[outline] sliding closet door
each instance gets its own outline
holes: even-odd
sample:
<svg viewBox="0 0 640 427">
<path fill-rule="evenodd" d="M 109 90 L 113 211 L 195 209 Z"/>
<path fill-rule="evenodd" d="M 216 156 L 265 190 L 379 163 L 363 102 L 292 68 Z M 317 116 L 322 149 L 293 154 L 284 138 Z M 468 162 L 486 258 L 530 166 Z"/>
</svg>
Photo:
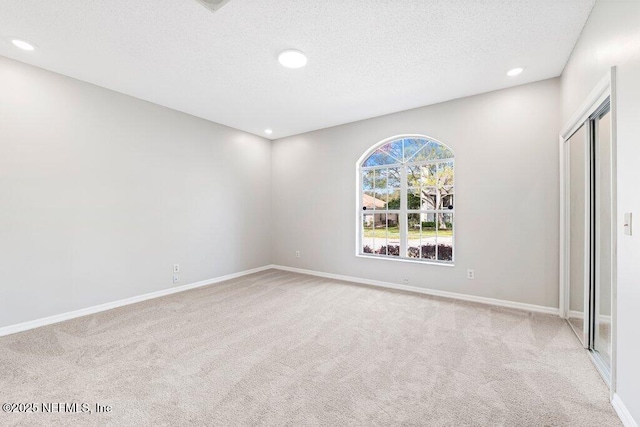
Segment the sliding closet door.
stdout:
<svg viewBox="0 0 640 427">
<path fill-rule="evenodd" d="M 612 374 L 615 369 L 615 312 L 614 308 L 616 251 L 616 213 L 615 138 L 615 122 L 612 118 L 610 94 L 601 93 L 586 110 L 580 110 L 577 119 L 569 123 L 561 135 L 562 147 L 562 192 L 563 196 L 561 262 L 561 312 L 584 346 L 588 350 L 595 365 L 607 384 L 611 384 Z"/>
<path fill-rule="evenodd" d="M 595 261 L 595 280 L 593 342 L 593 348 L 600 356 L 601 360 L 609 371 L 611 366 L 611 342 L 612 276 L 612 206 L 612 164 L 611 125 L 611 112 L 607 109 L 595 118 L 594 122 L 595 150 L 595 204 L 594 209 L 596 242 Z"/>
<path fill-rule="evenodd" d="M 586 324 L 588 304 L 589 260 L 589 235 L 590 187 L 589 183 L 590 169 L 589 163 L 590 153 L 587 136 L 587 128 L 583 125 L 567 142 L 568 146 L 569 174 L 568 190 L 569 200 L 569 273 L 569 305 L 568 318 L 569 322 L 584 345 L 588 345 L 588 328 Z"/>
</svg>

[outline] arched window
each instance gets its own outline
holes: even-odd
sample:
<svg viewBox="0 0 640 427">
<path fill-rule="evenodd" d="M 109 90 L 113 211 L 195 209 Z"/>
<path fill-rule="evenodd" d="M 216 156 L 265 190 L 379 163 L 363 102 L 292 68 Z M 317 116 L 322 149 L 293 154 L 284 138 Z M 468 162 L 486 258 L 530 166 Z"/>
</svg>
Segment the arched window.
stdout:
<svg viewBox="0 0 640 427">
<path fill-rule="evenodd" d="M 358 231 L 357 242 L 359 255 L 420 261 L 452 263 L 454 259 L 454 155 L 452 150 L 440 142 L 425 136 L 412 135 L 396 137 L 381 142 L 369 150 L 358 163 Z"/>
</svg>

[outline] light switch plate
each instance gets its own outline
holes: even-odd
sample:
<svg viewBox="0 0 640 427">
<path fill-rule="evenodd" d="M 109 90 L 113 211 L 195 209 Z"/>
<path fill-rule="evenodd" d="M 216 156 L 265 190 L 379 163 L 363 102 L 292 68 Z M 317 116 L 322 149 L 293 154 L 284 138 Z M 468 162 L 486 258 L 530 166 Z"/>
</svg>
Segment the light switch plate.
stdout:
<svg viewBox="0 0 640 427">
<path fill-rule="evenodd" d="M 625 213 L 624 216 L 624 234 L 627 235 L 631 236 L 632 234 L 632 213 Z"/>
</svg>

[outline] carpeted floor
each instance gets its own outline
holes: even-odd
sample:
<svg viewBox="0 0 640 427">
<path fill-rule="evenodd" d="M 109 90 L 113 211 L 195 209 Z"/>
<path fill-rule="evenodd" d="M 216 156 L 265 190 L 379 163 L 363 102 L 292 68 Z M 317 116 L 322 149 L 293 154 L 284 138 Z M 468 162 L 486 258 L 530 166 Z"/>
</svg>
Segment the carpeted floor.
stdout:
<svg viewBox="0 0 640 427">
<path fill-rule="evenodd" d="M 18 334 L 0 338 L 0 403 L 37 403 L 38 413 L 0 414 L 0 425 L 195 425 L 279 425 L 302 426 L 324 425 L 531 426 L 621 426 L 608 400 L 608 391 L 566 322 L 556 317 L 381 289 L 273 270 L 258 274 Z M 88 403 L 93 413 L 41 413 L 41 403 Z M 112 406 L 110 413 L 95 413 L 95 403 Z"/>
</svg>

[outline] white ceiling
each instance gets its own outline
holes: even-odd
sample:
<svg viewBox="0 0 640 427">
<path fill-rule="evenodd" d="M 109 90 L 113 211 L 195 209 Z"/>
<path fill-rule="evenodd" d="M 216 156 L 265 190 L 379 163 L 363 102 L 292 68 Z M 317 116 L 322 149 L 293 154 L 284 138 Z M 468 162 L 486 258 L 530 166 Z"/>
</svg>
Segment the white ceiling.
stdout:
<svg viewBox="0 0 640 427">
<path fill-rule="evenodd" d="M 273 139 L 560 75 L 595 0 L 232 0 L 214 14 L 193 0 L 0 0 L 0 54 L 69 76 L 265 137 L 264 128 L 273 128 Z M 305 51 L 308 57 L 307 67 L 295 70 L 285 69 L 276 61 L 277 54 L 288 47 Z M 9 43 L 11 36 L 27 39 L 39 47 L 33 52 L 20 51 Z M 506 77 L 506 71 L 520 65 L 526 72 L 515 78 Z"/>
</svg>

